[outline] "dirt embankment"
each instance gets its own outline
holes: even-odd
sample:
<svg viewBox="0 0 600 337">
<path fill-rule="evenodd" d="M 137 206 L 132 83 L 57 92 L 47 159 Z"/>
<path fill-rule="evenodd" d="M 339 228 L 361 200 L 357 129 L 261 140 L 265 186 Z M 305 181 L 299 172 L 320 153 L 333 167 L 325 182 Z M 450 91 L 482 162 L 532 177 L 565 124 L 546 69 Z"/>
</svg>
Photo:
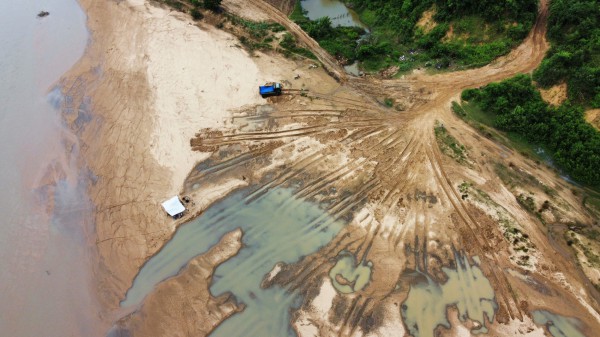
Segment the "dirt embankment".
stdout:
<svg viewBox="0 0 600 337">
<path fill-rule="evenodd" d="M 280 11 L 285 14 L 288 15 L 293 11 L 296 1 L 301 1 L 299 0 L 266 0 L 266 2 L 267 2 Z"/>
</svg>

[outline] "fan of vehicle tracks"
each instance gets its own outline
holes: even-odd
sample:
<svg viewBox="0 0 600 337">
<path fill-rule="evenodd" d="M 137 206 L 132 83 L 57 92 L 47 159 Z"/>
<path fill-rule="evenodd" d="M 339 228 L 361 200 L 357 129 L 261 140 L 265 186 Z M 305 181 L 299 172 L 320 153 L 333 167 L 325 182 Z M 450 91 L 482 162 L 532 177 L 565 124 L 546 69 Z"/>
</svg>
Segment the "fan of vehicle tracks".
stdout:
<svg viewBox="0 0 600 337">
<path fill-rule="evenodd" d="M 437 122 L 442 121 L 463 133 L 474 133 L 450 113 L 449 104 L 465 88 L 476 87 L 535 69 L 549 47 L 545 38 L 548 2 L 541 1 L 539 16 L 531 33 L 521 45 L 506 56 L 485 67 L 460 72 L 434 75 L 416 74 L 393 80 L 349 77 L 336 61 L 299 27 L 280 12 L 261 0 L 249 0 L 246 5 L 256 7 L 284 26 L 314 53 L 327 71 L 340 82 L 340 88 L 330 95 L 314 91 L 287 91 L 287 96 L 272 98 L 268 112 L 252 108 L 234 115 L 234 121 L 244 127 L 231 130 L 203 130 L 190 142 L 194 150 L 215 152 L 210 160 L 188 177 L 187 186 L 232 176 L 248 178 L 257 185 L 256 191 L 247 197 L 249 201 L 278 186 L 294 186 L 297 197 L 318 202 L 326 207 L 331 219 L 314 225 L 314 231 L 340 218 L 351 222 L 336 238 L 318 252 L 284 268 L 275 278 L 265 281 L 264 287 L 275 283 L 309 295 L 317 289 L 341 252 L 350 252 L 357 261 L 372 261 L 374 265 L 370 284 L 347 300 L 337 323 L 341 336 L 349 336 L 391 297 L 405 298 L 397 292 L 407 271 L 420 270 L 441 283 L 446 277 L 441 267 L 454 265 L 456 251 L 481 258 L 482 269 L 495 288 L 499 321 L 522 317 L 524 309 L 511 288 L 504 272 L 508 247 L 496 225 L 478 209 L 463 200 L 457 188 L 461 174 L 483 174 L 477 163 L 471 168 L 461 167 L 442 155 L 433 131 Z M 382 104 L 384 97 L 403 104 L 401 112 Z M 482 154 L 485 146 L 496 147 L 489 140 L 481 139 Z"/>
</svg>

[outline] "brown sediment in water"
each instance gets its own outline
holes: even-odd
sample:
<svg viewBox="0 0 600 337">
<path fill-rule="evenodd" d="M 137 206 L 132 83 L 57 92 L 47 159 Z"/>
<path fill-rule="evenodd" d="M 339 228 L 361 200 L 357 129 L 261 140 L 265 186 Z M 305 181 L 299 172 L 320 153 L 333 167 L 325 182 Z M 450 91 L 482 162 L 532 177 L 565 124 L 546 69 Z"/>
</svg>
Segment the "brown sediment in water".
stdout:
<svg viewBox="0 0 600 337">
<path fill-rule="evenodd" d="M 244 309 L 244 304 L 238 304 L 231 294 L 223 294 L 217 297 L 212 296 L 209 289 L 214 271 L 219 265 L 237 254 L 242 246 L 242 231 L 238 229 L 223 236 L 220 241 L 207 252 L 191 260 L 177 275 L 158 284 L 153 292 L 145 298 L 140 309 L 120 320 L 116 325 L 115 330 L 121 333 L 128 333 L 132 336 L 196 336 L 200 337 L 208 335 L 214 327 L 228 317 Z"/>
</svg>

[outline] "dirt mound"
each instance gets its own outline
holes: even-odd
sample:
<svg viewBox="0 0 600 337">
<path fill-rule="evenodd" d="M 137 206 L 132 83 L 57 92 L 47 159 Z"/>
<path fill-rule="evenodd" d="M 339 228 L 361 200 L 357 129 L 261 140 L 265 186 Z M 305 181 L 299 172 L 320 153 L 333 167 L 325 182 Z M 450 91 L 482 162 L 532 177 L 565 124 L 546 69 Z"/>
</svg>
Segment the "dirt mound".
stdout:
<svg viewBox="0 0 600 337">
<path fill-rule="evenodd" d="M 600 109 L 593 109 L 585 112 L 585 120 L 597 129 L 600 130 Z"/>
<path fill-rule="evenodd" d="M 416 24 L 416 26 L 422 28 L 425 33 L 429 33 L 432 30 L 437 26 L 437 21 L 436 23 L 433 17 L 434 17 L 436 13 L 436 9 L 437 8 L 433 7 L 432 8 L 424 12 L 422 16 Z"/>
<path fill-rule="evenodd" d="M 567 83 L 562 83 L 551 87 L 547 89 L 539 88 L 540 94 L 541 92 L 542 99 L 551 105 L 558 106 L 565 102 L 567 98 Z"/>
</svg>

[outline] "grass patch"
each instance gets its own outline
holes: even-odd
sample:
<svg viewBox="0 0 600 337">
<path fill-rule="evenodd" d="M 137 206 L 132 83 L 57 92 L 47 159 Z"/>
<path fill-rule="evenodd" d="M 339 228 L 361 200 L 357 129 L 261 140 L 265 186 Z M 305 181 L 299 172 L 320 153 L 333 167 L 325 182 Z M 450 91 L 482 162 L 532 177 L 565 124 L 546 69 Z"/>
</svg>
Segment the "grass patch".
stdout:
<svg viewBox="0 0 600 337">
<path fill-rule="evenodd" d="M 306 19 L 306 11 L 304 11 L 301 5 L 301 1 L 296 1 L 295 4 L 294 8 L 292 12 L 289 16 L 289 17 L 292 21 L 297 22 L 302 21 Z"/>
<path fill-rule="evenodd" d="M 493 113 L 485 113 L 476 103 L 470 102 L 466 102 L 460 103 L 452 101 L 452 111 L 487 138 L 499 142 L 507 147 L 515 150 L 525 157 L 535 160 L 538 164 L 542 162 L 549 164 L 549 159 L 543 146 L 529 142 L 522 136 L 515 132 L 505 132 L 497 130 L 494 126 L 494 122 L 496 117 Z"/>
<path fill-rule="evenodd" d="M 437 142 L 442 152 L 447 155 L 454 159 L 461 164 L 467 164 L 468 162 L 466 148 L 456 140 L 453 136 L 449 134 L 446 128 L 443 125 L 439 124 L 434 128 L 434 130 Z"/>
<path fill-rule="evenodd" d="M 279 45 L 282 49 L 283 54 L 287 57 L 294 55 L 298 55 L 302 57 L 311 59 L 316 60 L 316 56 L 309 50 L 305 48 L 299 46 L 299 45 L 293 36 L 289 33 L 285 33 Z"/>
<path fill-rule="evenodd" d="M 600 193 L 597 189 L 587 188 L 583 188 L 583 196 L 582 203 L 585 208 L 593 214 L 597 216 L 595 217 L 598 219 L 597 224 L 600 224 Z"/>
<path fill-rule="evenodd" d="M 498 162 L 494 164 L 494 171 L 506 186 L 512 189 L 519 186 L 527 186 L 536 187 L 542 190 L 546 194 L 551 197 L 556 196 L 556 191 L 548 186 L 544 184 L 532 175 L 518 168 L 511 163 L 510 163 L 508 167 Z"/>
<path fill-rule="evenodd" d="M 315 55 L 309 50 L 300 46 L 294 37 L 290 33 L 286 32 L 280 37 L 280 33 L 286 31 L 285 27 L 277 23 L 269 22 L 259 22 L 248 20 L 229 14 L 223 14 L 229 23 L 227 30 L 238 36 L 241 44 L 251 53 L 256 50 L 264 51 L 275 50 L 282 53 L 285 57 L 295 57 L 306 58 L 316 60 Z M 220 24 L 222 28 L 226 28 L 224 24 Z"/>
<path fill-rule="evenodd" d="M 455 102 L 452 102 L 462 107 L 464 113 L 464 117 L 468 118 L 489 127 L 493 127 L 495 116 L 488 113 L 484 113 L 480 107 L 476 104 L 468 102 L 466 102 L 461 105 Z"/>
<path fill-rule="evenodd" d="M 583 202 L 585 207 L 591 210 L 596 214 L 600 214 L 600 199 L 599 197 L 587 196 L 584 200 Z"/>
</svg>

